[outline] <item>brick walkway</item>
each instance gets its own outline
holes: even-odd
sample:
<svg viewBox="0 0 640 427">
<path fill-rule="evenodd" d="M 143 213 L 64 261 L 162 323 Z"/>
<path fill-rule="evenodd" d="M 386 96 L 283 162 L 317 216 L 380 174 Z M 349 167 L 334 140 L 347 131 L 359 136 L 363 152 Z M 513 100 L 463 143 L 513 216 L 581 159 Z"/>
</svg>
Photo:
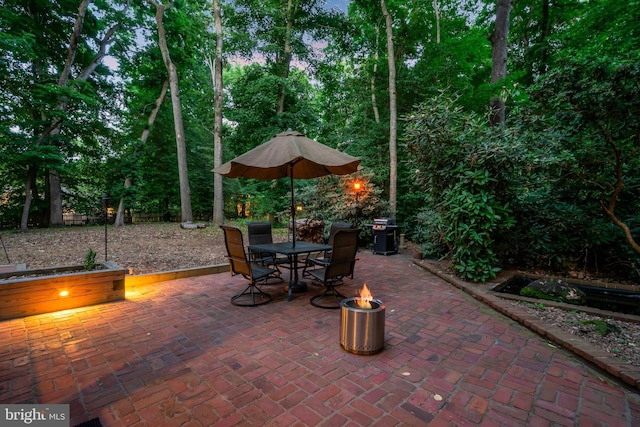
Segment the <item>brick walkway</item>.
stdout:
<svg viewBox="0 0 640 427">
<path fill-rule="evenodd" d="M 339 310 L 322 310 L 309 305 L 310 291 L 286 302 L 283 286 L 268 287 L 275 299 L 267 305 L 249 308 L 232 306 L 228 299 L 244 285 L 242 278 L 221 274 L 182 279 L 134 289 L 126 301 L 15 320 L 0 322 L 0 403 L 70 403 L 73 425 L 99 416 L 103 426 L 207 426 L 258 425 L 291 426 L 394 425 L 573 426 L 640 426 L 640 399 L 639 392 L 537 335 L 438 277 L 418 267 L 405 255 L 382 256 L 361 252 L 355 279 L 342 288 L 344 294 L 352 297 L 364 281 L 386 306 L 386 345 L 384 351 L 374 356 L 358 356 L 345 352 L 339 345 Z"/>
</svg>

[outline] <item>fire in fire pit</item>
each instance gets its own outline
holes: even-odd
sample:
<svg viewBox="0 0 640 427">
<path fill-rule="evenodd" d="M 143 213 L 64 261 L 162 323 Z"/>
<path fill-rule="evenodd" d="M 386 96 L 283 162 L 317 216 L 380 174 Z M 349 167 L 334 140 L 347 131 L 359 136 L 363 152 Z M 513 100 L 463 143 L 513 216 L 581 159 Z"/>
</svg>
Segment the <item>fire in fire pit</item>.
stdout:
<svg viewBox="0 0 640 427">
<path fill-rule="evenodd" d="M 364 284 L 362 290 L 358 291 L 360 298 L 355 299 L 358 308 L 367 309 L 372 309 L 371 301 L 373 301 L 373 297 L 369 289 L 366 284 Z"/>
<path fill-rule="evenodd" d="M 365 355 L 373 354 L 381 351 L 384 347 L 385 321 L 385 307 L 381 301 L 373 298 L 368 288 L 365 284 L 359 293 L 361 297 L 348 298 L 340 302 L 341 310 L 340 343 L 343 349 L 354 354 Z"/>
</svg>

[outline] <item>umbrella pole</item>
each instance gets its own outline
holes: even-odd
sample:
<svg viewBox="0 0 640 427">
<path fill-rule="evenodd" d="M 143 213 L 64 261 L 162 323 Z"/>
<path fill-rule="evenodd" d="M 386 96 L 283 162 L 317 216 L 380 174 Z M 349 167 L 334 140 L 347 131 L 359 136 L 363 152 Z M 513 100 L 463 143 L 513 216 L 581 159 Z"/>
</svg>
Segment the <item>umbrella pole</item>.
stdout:
<svg viewBox="0 0 640 427">
<path fill-rule="evenodd" d="M 292 247 L 295 248 L 296 244 L 296 233 L 295 210 L 294 187 L 293 168 L 293 164 L 290 163 L 289 166 L 290 170 L 291 194 L 291 206 L 292 232 L 293 236 L 292 241 Z"/>
</svg>

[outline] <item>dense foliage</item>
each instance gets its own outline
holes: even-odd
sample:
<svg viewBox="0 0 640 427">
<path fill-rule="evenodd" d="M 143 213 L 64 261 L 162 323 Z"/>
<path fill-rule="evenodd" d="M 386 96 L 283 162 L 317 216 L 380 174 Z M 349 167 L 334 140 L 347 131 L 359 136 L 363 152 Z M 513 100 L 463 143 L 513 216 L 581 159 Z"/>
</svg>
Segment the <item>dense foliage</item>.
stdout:
<svg viewBox="0 0 640 427">
<path fill-rule="evenodd" d="M 494 277 L 499 261 L 496 242 L 513 226 L 515 219 L 509 206 L 509 196 L 517 192 L 514 172 L 522 169 L 524 149 L 510 138 L 509 132 L 502 128 L 489 126 L 487 118 L 472 112 L 464 112 L 455 99 L 443 94 L 418 106 L 415 112 L 407 118 L 407 149 L 410 154 L 410 164 L 414 169 L 417 182 L 428 191 L 425 207 L 421 211 L 421 217 L 433 216 L 435 230 L 428 230 L 433 240 L 425 242 L 428 255 L 450 253 L 457 270 L 462 277 L 483 281 Z"/>
<path fill-rule="evenodd" d="M 491 44 L 496 2 L 463 0 L 386 0 L 393 21 L 399 124 L 397 220 L 409 238 L 420 245 L 428 256 L 451 258 L 457 272 L 466 279 L 485 282 L 506 266 L 614 273 L 638 280 L 640 248 L 640 0 L 518 0 L 512 4 L 507 78 L 491 85 Z M 180 193 L 171 97 L 165 96 L 153 124 L 148 121 L 168 75 L 160 54 L 153 7 L 146 2 L 93 0 L 89 4 L 67 83 L 60 82 L 81 0 L 45 1 L 0 0 L 0 99 L 0 221 L 4 227 L 18 227 L 25 208 L 31 226 L 48 226 L 56 175 L 59 179 L 64 212 L 97 213 L 102 193 L 109 193 L 113 207 L 121 198 L 129 214 L 154 213 L 165 219 L 180 217 Z M 296 198 L 301 216 L 366 223 L 389 212 L 389 89 L 385 26 L 378 0 L 343 1 L 343 9 L 329 8 L 324 0 L 222 0 L 224 34 L 224 128 L 222 137 L 225 161 L 290 128 L 362 159 L 364 190 L 356 195 L 350 185 L 356 177 L 332 177 L 296 182 Z M 211 218 L 213 185 L 213 60 L 215 39 L 210 2 L 167 0 L 164 18 L 168 47 L 178 71 L 194 219 L 205 221 Z M 226 218 L 268 218 L 285 223 L 288 217 L 289 181 L 224 180 Z M 506 120 L 499 126 L 489 126 L 488 100 L 497 95 L 506 102 Z M 99 57 L 101 62 L 88 76 L 82 73 Z M 109 36 L 105 56 L 101 56 L 101 41 Z"/>
</svg>

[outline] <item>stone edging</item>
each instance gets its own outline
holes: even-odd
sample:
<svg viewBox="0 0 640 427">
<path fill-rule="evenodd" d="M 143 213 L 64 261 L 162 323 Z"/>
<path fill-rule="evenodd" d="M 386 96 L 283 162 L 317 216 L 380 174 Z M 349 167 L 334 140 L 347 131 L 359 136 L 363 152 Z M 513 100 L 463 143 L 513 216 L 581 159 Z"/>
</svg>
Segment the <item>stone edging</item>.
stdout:
<svg viewBox="0 0 640 427">
<path fill-rule="evenodd" d="M 508 303 L 506 299 L 494 295 L 489 286 L 493 287 L 496 284 L 490 285 L 472 284 L 461 280 L 427 261 L 419 260 L 413 260 L 414 264 L 430 272 L 460 289 L 499 312 L 523 325 L 542 336 L 560 345 L 589 362 L 594 364 L 630 386 L 640 389 L 640 368 L 626 363 L 608 353 L 581 339 L 577 339 L 572 335 L 553 325 L 549 325 L 523 310 Z M 534 301 L 527 298 L 512 298 L 527 301 Z"/>
</svg>

